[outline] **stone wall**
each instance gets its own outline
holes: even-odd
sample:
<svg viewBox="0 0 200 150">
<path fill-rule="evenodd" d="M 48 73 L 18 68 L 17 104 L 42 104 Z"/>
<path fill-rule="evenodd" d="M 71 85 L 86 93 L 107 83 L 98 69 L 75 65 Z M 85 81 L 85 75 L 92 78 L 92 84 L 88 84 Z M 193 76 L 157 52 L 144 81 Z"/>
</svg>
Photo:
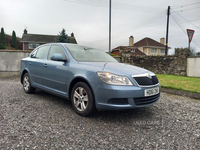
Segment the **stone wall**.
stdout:
<svg viewBox="0 0 200 150">
<path fill-rule="evenodd" d="M 189 49 L 185 48 L 176 48 L 175 51 L 175 55 L 169 56 L 130 56 L 130 52 L 125 52 L 121 53 L 121 61 L 122 63 L 126 63 L 144 68 L 149 70 L 155 73 L 160 74 L 169 74 L 185 76 L 187 75 L 187 57 L 190 56 L 191 53 L 190 53 Z"/>
</svg>

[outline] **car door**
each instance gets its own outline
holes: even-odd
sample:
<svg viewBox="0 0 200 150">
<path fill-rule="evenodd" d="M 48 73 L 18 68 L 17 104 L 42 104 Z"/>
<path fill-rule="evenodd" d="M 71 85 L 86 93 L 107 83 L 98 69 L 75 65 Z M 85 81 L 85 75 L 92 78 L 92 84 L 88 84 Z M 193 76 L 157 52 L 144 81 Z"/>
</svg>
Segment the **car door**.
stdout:
<svg viewBox="0 0 200 150">
<path fill-rule="evenodd" d="M 44 62 L 44 71 L 43 76 L 42 83 L 45 87 L 46 88 L 51 91 L 55 92 L 59 94 L 63 94 L 66 95 L 67 93 L 67 76 L 68 66 L 68 62 L 56 61 L 54 61 L 50 59 L 53 54 L 60 54 L 64 57 L 62 58 L 67 58 L 65 53 L 62 47 L 58 45 L 54 44 L 50 46 L 49 52 L 47 58 Z"/>
<path fill-rule="evenodd" d="M 38 47 L 31 55 L 29 61 L 28 60 L 29 71 L 31 78 L 32 81 L 34 85 L 41 85 L 42 83 L 41 76 L 42 78 L 43 72 L 43 67 L 44 59 L 47 54 L 48 48 L 50 46 L 46 45 L 44 46 Z"/>
</svg>

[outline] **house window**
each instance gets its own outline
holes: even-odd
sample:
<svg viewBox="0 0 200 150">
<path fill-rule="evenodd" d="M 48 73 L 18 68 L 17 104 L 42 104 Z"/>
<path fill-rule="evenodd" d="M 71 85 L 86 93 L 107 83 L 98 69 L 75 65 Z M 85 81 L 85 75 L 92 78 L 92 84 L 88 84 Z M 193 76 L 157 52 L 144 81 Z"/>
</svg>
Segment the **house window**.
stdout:
<svg viewBox="0 0 200 150">
<path fill-rule="evenodd" d="M 160 49 L 160 54 L 165 54 L 165 49 Z"/>
<path fill-rule="evenodd" d="M 135 49 L 133 48 L 131 48 L 131 52 L 135 52 Z"/>
<path fill-rule="evenodd" d="M 155 48 L 151 48 L 151 54 L 157 54 L 157 49 Z"/>
<path fill-rule="evenodd" d="M 29 49 L 34 49 L 40 45 L 35 43 L 30 43 L 32 44 L 29 44 Z"/>
</svg>

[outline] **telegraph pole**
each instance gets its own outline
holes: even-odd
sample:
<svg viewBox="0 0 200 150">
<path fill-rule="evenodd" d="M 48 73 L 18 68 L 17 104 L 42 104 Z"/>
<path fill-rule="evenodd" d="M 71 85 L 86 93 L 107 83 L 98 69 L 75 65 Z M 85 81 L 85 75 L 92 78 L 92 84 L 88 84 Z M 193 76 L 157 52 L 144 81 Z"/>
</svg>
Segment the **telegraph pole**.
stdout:
<svg viewBox="0 0 200 150">
<path fill-rule="evenodd" d="M 111 0 L 109 0 L 109 54 L 111 54 Z"/>
<path fill-rule="evenodd" d="M 165 55 L 167 55 L 168 47 L 168 34 L 169 22 L 170 8 L 170 6 L 168 6 L 167 17 L 167 23 L 166 36 L 166 44 L 165 51 Z"/>
</svg>

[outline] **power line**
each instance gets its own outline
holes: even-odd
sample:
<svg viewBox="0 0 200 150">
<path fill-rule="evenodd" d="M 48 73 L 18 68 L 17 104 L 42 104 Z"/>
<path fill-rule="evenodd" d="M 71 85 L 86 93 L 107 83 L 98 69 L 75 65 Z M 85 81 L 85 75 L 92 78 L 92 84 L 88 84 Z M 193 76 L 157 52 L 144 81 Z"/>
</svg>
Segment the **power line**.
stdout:
<svg viewBox="0 0 200 150">
<path fill-rule="evenodd" d="M 137 25 L 141 27 L 137 28 L 137 30 L 136 32 L 131 32 L 123 34 L 121 34 L 122 32 L 116 34 L 120 35 L 119 34 L 121 35 L 119 36 L 112 37 L 112 40 L 115 39 L 127 36 L 128 35 L 129 36 L 135 34 L 146 32 L 154 30 L 157 30 L 162 28 L 164 27 L 152 29 L 143 31 L 138 31 L 138 29 L 142 28 L 143 27 L 148 26 L 152 23 L 154 23 L 162 18 L 163 17 L 159 17 L 159 19 L 157 16 L 155 17 L 156 16 L 152 17 L 147 20 L 146 20 L 140 24 L 143 24 L 141 25 Z M 107 40 L 107 38 L 103 39 L 102 39 L 94 41 L 92 42 L 98 42 Z M 150 23 L 148 22 L 151 21 Z"/>
<path fill-rule="evenodd" d="M 189 23 L 193 25 L 195 27 L 199 29 L 200 29 L 200 28 L 195 25 L 182 16 L 178 13 L 176 12 L 172 9 L 171 10 L 175 12 L 173 13 L 175 13 L 185 20 Z"/>
<path fill-rule="evenodd" d="M 174 16 L 171 15 L 172 18 L 181 29 L 184 33 L 185 34 L 186 34 L 186 30 L 175 20 L 179 20 L 172 17 Z M 193 38 L 193 42 L 199 47 L 200 47 L 194 39 Z"/>
<path fill-rule="evenodd" d="M 190 4 L 182 5 L 170 6 L 174 9 L 179 9 L 181 7 L 182 8 L 183 7 L 187 7 L 193 5 L 200 4 L 200 2 L 198 2 Z"/>
<path fill-rule="evenodd" d="M 184 9 L 173 12 L 172 13 L 178 12 L 182 12 L 192 10 L 199 8 L 200 8 L 200 6 L 198 7 L 188 9 Z"/>
<path fill-rule="evenodd" d="M 185 29 L 176 21 L 180 19 L 176 18 L 173 17 L 176 17 L 171 15 L 171 17 L 174 21 L 180 28 L 184 33 L 184 35 L 186 31 L 185 30 Z"/>
<path fill-rule="evenodd" d="M 152 7 L 142 6 L 133 5 L 121 3 L 113 2 L 112 4 L 112 8 L 116 9 L 125 10 L 134 11 L 148 13 L 152 13 L 163 14 L 165 13 L 164 9 Z M 102 1 L 80 0 L 64 0 L 70 2 L 83 4 L 96 6 L 101 7 L 108 7 L 108 2 L 106 1 Z"/>
</svg>

